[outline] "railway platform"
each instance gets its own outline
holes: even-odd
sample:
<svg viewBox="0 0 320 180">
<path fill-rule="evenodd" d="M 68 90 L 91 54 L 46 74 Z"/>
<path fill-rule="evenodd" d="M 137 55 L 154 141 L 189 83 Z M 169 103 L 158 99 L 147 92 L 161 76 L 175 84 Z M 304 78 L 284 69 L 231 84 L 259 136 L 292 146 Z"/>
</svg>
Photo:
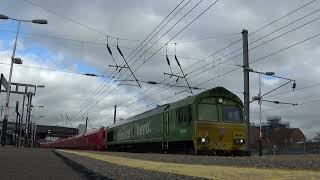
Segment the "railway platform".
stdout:
<svg viewBox="0 0 320 180">
<path fill-rule="evenodd" d="M 7 146 L 8 147 L 0 147 L 0 179 L 3 180 L 52 180 L 56 179 L 63 180 L 80 180 L 87 179 L 86 175 L 80 172 L 75 170 L 70 166 L 69 166 L 60 158 L 54 154 L 51 150 L 47 149 L 25 148 L 19 148 Z"/>
<path fill-rule="evenodd" d="M 205 156 L 199 156 L 175 154 L 132 153 L 116 152 L 90 151 L 61 150 L 43 149 L 6 147 L 0 147 L 0 180 L 24 180 L 53 179 L 66 180 L 99 179 L 128 179 L 132 180 L 139 179 L 220 179 L 301 179 L 320 179 L 320 167 L 319 163 L 320 156 L 316 155 L 296 156 L 279 156 L 273 157 L 269 156 L 259 157 L 227 157 Z"/>
</svg>

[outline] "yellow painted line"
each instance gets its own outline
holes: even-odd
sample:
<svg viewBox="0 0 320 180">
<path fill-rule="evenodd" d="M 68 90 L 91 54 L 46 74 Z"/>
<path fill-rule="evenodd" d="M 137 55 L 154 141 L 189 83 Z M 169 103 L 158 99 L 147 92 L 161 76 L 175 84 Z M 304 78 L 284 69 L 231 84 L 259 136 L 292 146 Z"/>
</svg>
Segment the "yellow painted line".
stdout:
<svg viewBox="0 0 320 180">
<path fill-rule="evenodd" d="M 119 157 L 115 156 L 111 156 L 107 154 L 99 154 L 92 152 L 75 151 L 67 150 L 57 150 L 62 152 L 74 154 L 81 156 L 87 157 L 123 166 L 127 166 L 147 170 L 164 172 L 169 173 L 173 173 L 190 176 L 198 177 L 202 177 L 212 179 L 235 179 L 239 180 L 246 179 L 260 179 L 258 180 L 267 179 L 320 179 L 320 171 L 302 170 L 276 169 L 263 169 L 244 167 L 221 166 L 213 165 L 201 165 L 183 164 L 173 163 L 157 162 L 127 158 Z"/>
</svg>

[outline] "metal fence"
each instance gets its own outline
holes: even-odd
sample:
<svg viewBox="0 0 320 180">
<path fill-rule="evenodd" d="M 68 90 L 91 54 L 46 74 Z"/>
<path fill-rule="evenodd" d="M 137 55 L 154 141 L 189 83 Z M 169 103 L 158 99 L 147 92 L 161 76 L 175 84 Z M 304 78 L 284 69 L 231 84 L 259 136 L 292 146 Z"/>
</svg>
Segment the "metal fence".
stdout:
<svg viewBox="0 0 320 180">
<path fill-rule="evenodd" d="M 266 146 L 267 145 L 263 146 L 263 154 L 266 155 L 294 155 L 313 154 L 320 154 L 320 142 L 308 142 L 304 143 L 300 143 L 294 144 L 287 146 L 274 146 L 270 145 Z M 253 154 L 257 154 L 258 153 L 258 149 L 254 147 L 251 150 L 252 155 Z"/>
</svg>

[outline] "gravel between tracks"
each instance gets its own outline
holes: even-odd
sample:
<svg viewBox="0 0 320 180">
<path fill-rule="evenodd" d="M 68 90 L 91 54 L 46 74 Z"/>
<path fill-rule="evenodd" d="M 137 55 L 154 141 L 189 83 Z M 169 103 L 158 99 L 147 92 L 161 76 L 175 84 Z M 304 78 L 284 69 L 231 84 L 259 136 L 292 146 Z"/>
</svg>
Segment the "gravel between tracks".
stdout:
<svg viewBox="0 0 320 180">
<path fill-rule="evenodd" d="M 173 154 L 166 154 L 144 153 L 135 153 L 113 152 L 92 152 L 95 153 L 100 153 L 107 154 L 115 156 L 131 158 L 154 161 L 165 162 L 169 162 L 187 164 L 215 165 L 231 166 L 244 167 L 272 168 L 297 169 L 316 170 L 320 170 L 320 155 L 300 155 L 294 156 L 290 155 L 268 156 L 259 157 L 255 156 L 247 157 L 234 157 L 212 156 L 197 156 L 193 155 Z"/>
<path fill-rule="evenodd" d="M 101 178 L 99 179 L 126 179 L 130 180 L 141 179 L 150 179 L 155 180 L 160 179 L 158 180 L 167 179 L 181 179 L 186 180 L 191 179 L 189 180 L 198 179 L 202 179 L 204 178 L 185 176 L 172 173 L 168 173 L 152 171 L 149 171 L 141 169 L 124 166 L 117 165 L 90 158 L 68 153 L 58 151 L 57 153 L 58 153 L 72 161 L 85 167 L 87 170 L 92 172 L 96 174 Z M 96 178 L 94 179 L 98 179 L 100 178 Z"/>
</svg>

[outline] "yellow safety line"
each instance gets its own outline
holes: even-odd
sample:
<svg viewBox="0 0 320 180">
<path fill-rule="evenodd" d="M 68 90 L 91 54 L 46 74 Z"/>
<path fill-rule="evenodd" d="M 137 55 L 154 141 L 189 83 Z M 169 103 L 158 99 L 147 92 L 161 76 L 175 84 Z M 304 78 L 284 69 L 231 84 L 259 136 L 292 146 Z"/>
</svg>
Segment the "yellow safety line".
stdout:
<svg viewBox="0 0 320 180">
<path fill-rule="evenodd" d="M 173 173 L 197 177 L 202 177 L 212 179 L 235 179 L 239 180 L 244 179 L 303 179 L 320 179 L 320 171 L 302 170 L 273 169 L 262 169 L 246 167 L 219 166 L 215 165 L 204 165 L 184 164 L 174 163 L 158 162 L 142 160 L 127 158 L 120 157 L 107 154 L 99 154 L 92 152 L 87 152 L 64 150 L 57 150 L 62 152 L 74 154 L 99 160 L 123 166 L 127 166 L 136 168 L 140 168 L 146 170 L 157 171 L 169 173 Z"/>
</svg>

